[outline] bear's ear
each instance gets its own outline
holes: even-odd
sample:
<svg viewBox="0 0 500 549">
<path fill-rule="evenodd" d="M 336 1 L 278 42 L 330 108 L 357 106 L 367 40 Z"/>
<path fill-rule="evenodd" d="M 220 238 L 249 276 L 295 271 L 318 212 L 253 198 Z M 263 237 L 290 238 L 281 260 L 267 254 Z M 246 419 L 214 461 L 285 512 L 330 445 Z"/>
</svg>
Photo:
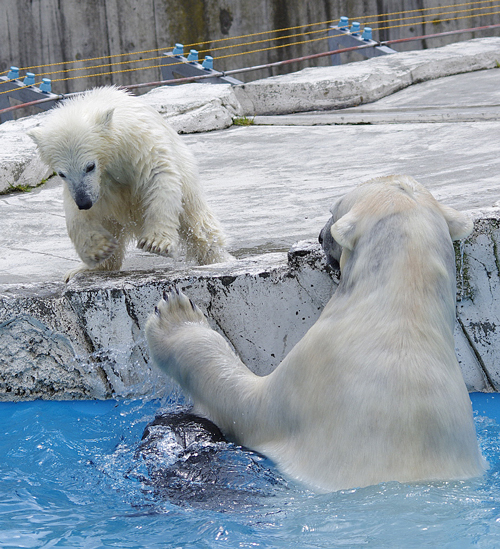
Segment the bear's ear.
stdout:
<svg viewBox="0 0 500 549">
<path fill-rule="evenodd" d="M 470 235 L 474 227 L 472 219 L 467 214 L 458 211 L 448 206 L 440 204 L 440 208 L 444 216 L 448 226 L 452 240 L 460 240 Z"/>
<path fill-rule="evenodd" d="M 43 131 L 38 128 L 35 128 L 28 131 L 27 134 L 35 143 L 39 148 L 42 146 L 43 140 Z"/>
<path fill-rule="evenodd" d="M 114 112 L 115 108 L 112 108 L 100 113 L 96 116 L 96 125 L 101 127 L 101 129 L 107 129 L 107 128 L 110 124 L 113 117 Z"/>
<path fill-rule="evenodd" d="M 331 228 L 331 233 L 334 240 L 344 248 L 351 250 L 353 249 L 355 242 L 357 217 L 352 210 L 340 218 Z"/>
</svg>

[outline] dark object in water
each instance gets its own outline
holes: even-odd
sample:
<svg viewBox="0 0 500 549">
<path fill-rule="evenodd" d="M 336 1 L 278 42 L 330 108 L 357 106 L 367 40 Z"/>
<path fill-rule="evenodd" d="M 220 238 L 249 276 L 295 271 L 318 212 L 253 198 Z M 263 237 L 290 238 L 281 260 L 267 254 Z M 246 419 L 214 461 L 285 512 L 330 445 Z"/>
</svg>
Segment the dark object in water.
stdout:
<svg viewBox="0 0 500 549">
<path fill-rule="evenodd" d="M 209 420 L 188 412 L 178 412 L 176 413 L 166 413 L 158 416 L 150 423 L 146 427 L 142 436 L 142 440 L 148 439 L 150 441 L 159 436 L 159 431 L 150 429 L 155 426 L 164 426 L 172 430 L 179 445 L 186 449 L 193 444 L 198 444 L 204 442 L 212 443 L 223 442 L 227 441 L 218 427 Z"/>
<path fill-rule="evenodd" d="M 242 448 L 227 441 L 218 427 L 210 421 L 187 411 L 161 414 L 145 427 L 141 442 L 135 454 L 137 462 L 134 473 L 155 499 L 166 499 L 175 504 L 223 510 L 247 508 L 258 497 L 271 495 L 277 490 L 287 489 L 286 483 L 273 468 L 271 463 L 264 457 L 257 453 Z"/>
</svg>

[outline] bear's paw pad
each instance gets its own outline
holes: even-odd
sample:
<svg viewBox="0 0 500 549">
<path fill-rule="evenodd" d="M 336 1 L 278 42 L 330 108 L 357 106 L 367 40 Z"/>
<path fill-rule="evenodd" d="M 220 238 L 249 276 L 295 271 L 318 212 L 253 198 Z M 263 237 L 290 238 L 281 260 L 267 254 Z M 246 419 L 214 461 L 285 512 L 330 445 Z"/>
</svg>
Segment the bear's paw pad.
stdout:
<svg viewBox="0 0 500 549">
<path fill-rule="evenodd" d="M 177 289 L 164 292 L 162 299 L 155 308 L 155 313 L 158 319 L 165 329 L 172 327 L 176 324 L 189 323 L 207 323 L 203 313 L 192 300 L 187 297 L 183 292 Z"/>
</svg>

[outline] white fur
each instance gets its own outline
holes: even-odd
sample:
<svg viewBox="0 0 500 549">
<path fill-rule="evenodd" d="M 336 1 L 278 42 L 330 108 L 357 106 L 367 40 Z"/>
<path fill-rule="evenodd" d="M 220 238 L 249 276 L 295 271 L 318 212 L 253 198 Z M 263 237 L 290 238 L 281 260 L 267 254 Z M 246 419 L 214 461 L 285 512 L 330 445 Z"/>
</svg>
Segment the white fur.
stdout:
<svg viewBox="0 0 500 549">
<path fill-rule="evenodd" d="M 58 173 L 64 181 L 64 201 L 68 233 L 84 265 L 67 274 L 67 280 L 78 272 L 86 270 L 116 270 L 121 267 L 127 243 L 135 237 L 138 241 L 138 247 L 148 251 L 172 256 L 176 255 L 180 235 L 187 245 L 188 257 L 202 264 L 227 260 L 230 256 L 224 250 L 224 237 L 218 222 L 207 204 L 199 181 L 195 159 L 176 132 L 165 122 L 159 113 L 131 95 L 114 87 L 96 88 L 66 101 L 52 112 L 44 126 L 28 132 L 38 147 L 42 160 Z"/>
<path fill-rule="evenodd" d="M 319 491 L 345 489 L 390 481 L 422 481 L 434 479 L 463 479 L 480 475 L 486 466 L 478 448 L 469 396 L 455 355 L 453 333 L 455 318 L 455 263 L 452 239 L 466 236 L 472 229 L 472 222 L 463 214 L 441 205 L 422 186 L 407 176 L 394 176 L 373 180 L 356 188 L 336 205 L 330 233 L 343 245 L 341 282 L 319 319 L 271 375 L 256 377 L 239 359 L 220 335 L 210 329 L 202 313 L 182 294 L 168 293 L 146 325 L 146 332 L 153 360 L 191 395 L 197 413 L 213 421 L 232 440 L 272 457 L 282 470 Z"/>
</svg>

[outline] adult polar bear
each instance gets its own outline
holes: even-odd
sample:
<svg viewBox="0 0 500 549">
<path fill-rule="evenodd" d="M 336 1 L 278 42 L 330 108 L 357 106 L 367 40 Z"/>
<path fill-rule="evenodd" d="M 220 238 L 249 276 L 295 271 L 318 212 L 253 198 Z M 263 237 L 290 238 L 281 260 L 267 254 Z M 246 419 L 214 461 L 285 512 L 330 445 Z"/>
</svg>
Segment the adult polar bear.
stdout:
<svg viewBox="0 0 500 549">
<path fill-rule="evenodd" d="M 195 159 L 175 131 L 166 123 L 158 112 L 131 95 L 114 87 L 102 87 L 69 99 L 51 112 L 44 126 L 27 132 L 37 145 L 42 160 L 58 173 L 64 181 L 64 203 L 68 233 L 84 265 L 66 274 L 67 280 L 77 273 L 86 270 L 119 270 L 122 264 L 127 243 L 134 237 L 138 239 L 138 247 L 151 252 L 175 256 L 180 235 L 186 244 L 188 257 L 201 264 L 220 262 L 231 257 L 224 250 L 224 238 L 219 223 L 208 206 L 199 182 Z"/>
<path fill-rule="evenodd" d="M 250 372 L 220 335 L 210 329 L 201 311 L 180 292 L 167 293 L 147 322 L 146 331 L 151 353 L 156 363 L 191 395 L 196 413 L 213 421 L 228 438 L 271 457 L 282 470 L 315 489 L 325 491 L 364 486 L 392 480 L 407 482 L 437 479 L 460 479 L 478 476 L 486 468 L 477 443 L 470 401 L 455 354 L 453 334 L 455 318 L 455 262 L 452 240 L 464 237 L 472 231 L 472 222 L 463 214 L 438 203 L 426 189 L 407 176 L 393 176 L 365 182 L 334 205 L 333 218 L 322 231 L 324 248 L 330 260 L 340 260 L 342 282 L 317 321 L 270 376 L 259 377 Z"/>
</svg>

